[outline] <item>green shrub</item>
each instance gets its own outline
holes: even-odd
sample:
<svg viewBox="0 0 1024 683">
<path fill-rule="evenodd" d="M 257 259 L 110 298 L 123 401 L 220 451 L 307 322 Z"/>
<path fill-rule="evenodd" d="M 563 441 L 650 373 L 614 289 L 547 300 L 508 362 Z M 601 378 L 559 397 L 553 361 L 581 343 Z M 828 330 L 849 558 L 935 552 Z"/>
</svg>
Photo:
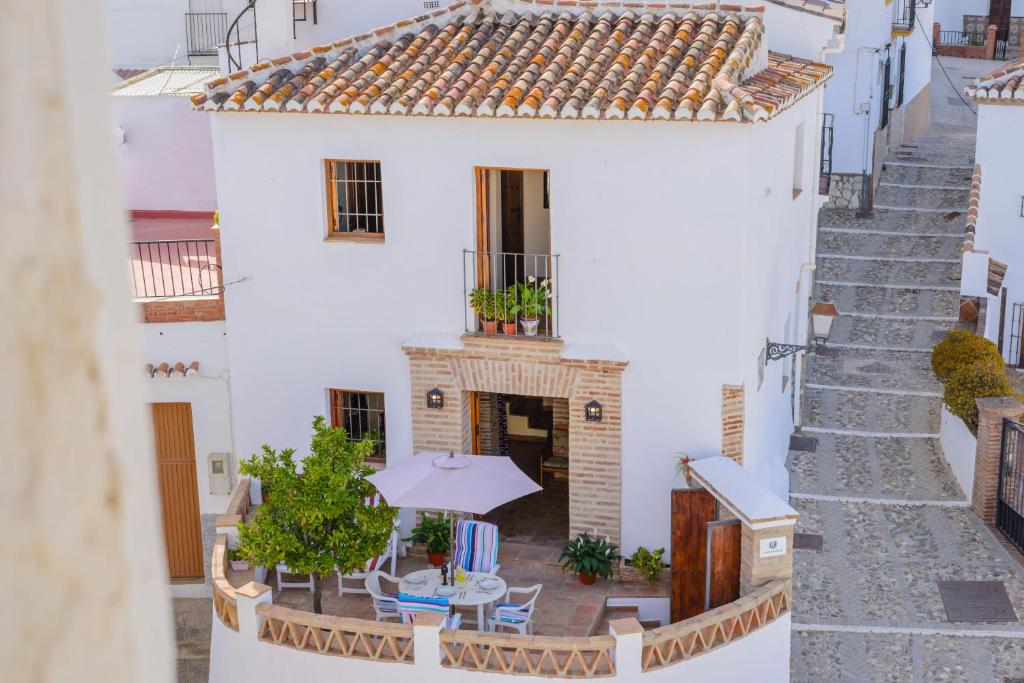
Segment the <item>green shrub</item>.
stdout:
<svg viewBox="0 0 1024 683">
<path fill-rule="evenodd" d="M 648 583 L 652 585 L 657 584 L 660 573 L 662 569 L 662 560 L 665 550 L 664 548 L 659 548 L 653 552 L 642 546 L 640 546 L 630 558 L 630 563 L 634 568 L 638 570 Z"/>
<path fill-rule="evenodd" d="M 978 427 L 978 412 L 976 402 L 977 398 L 1012 396 L 1014 392 L 1006 375 L 1005 367 L 1001 363 L 997 366 L 984 362 L 956 368 L 948 377 L 944 385 L 943 401 L 951 412 L 962 419 L 975 435 Z"/>
<path fill-rule="evenodd" d="M 949 331 L 944 339 L 934 347 L 931 360 L 933 372 L 940 381 L 945 382 L 954 371 L 965 366 L 981 363 L 987 364 L 991 367 L 1003 370 L 1003 361 L 997 346 L 990 340 L 977 336 L 967 330 L 955 329 Z"/>
</svg>

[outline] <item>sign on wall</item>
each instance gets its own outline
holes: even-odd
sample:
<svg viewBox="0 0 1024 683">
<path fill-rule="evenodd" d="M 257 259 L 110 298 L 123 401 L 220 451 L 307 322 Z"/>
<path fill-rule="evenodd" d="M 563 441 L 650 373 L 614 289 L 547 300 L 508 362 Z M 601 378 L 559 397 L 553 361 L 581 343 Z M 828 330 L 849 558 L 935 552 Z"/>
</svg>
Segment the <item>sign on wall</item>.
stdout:
<svg viewBox="0 0 1024 683">
<path fill-rule="evenodd" d="M 759 557 L 764 558 L 785 555 L 787 549 L 786 536 L 762 539 L 760 541 Z"/>
</svg>

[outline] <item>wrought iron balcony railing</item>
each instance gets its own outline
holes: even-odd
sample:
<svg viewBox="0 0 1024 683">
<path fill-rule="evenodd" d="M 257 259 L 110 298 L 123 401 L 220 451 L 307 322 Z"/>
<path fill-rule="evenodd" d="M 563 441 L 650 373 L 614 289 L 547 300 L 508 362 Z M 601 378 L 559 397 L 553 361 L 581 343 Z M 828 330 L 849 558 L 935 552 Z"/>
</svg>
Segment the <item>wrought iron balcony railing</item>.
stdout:
<svg viewBox="0 0 1024 683">
<path fill-rule="evenodd" d="M 520 335 L 553 338 L 559 337 L 558 318 L 558 281 L 559 255 L 506 252 L 491 252 L 464 250 L 463 275 L 464 283 L 465 327 L 466 333 Z"/>
<path fill-rule="evenodd" d="M 185 14 L 186 28 L 187 50 L 189 56 L 217 56 L 218 45 L 225 40 L 227 22 L 227 14 L 223 12 L 189 12 Z"/>
<path fill-rule="evenodd" d="M 896 0 L 892 26 L 893 30 L 909 31 L 913 29 L 915 23 L 916 13 L 916 4 L 917 0 Z"/>
<path fill-rule="evenodd" d="M 214 239 L 198 240 L 168 240 L 131 242 L 130 247 L 130 263 L 134 298 L 140 299 L 212 296 L 218 295 L 223 282 Z"/>
</svg>

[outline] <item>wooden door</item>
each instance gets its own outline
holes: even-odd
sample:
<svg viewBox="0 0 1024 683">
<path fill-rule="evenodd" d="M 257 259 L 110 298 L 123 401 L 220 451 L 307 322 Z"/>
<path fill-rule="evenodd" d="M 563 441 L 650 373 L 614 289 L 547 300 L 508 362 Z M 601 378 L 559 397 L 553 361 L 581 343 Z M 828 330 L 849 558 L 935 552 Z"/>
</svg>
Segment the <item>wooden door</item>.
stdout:
<svg viewBox="0 0 1024 683">
<path fill-rule="evenodd" d="M 491 250 L 490 229 L 490 169 L 477 167 L 474 172 L 475 182 L 476 206 L 477 254 L 476 259 L 476 287 L 492 287 L 491 274 L 493 266 L 489 254 Z"/>
<path fill-rule="evenodd" d="M 716 516 L 716 499 L 703 489 L 672 490 L 671 515 L 671 560 L 672 576 L 671 621 L 676 622 L 700 614 L 704 611 L 706 582 L 707 526 Z"/>
<path fill-rule="evenodd" d="M 738 519 L 709 522 L 707 526 L 707 558 L 705 592 L 705 610 L 728 604 L 740 597 L 740 559 L 741 525 Z"/>
<path fill-rule="evenodd" d="M 471 448 L 471 453 L 477 455 L 482 454 L 480 422 L 480 397 L 479 392 L 469 391 L 470 410 Z"/>
<path fill-rule="evenodd" d="M 153 426 L 164 531 L 170 578 L 202 578 L 204 574 L 203 550 L 200 521 L 191 403 L 153 403 L 152 408 Z"/>
<path fill-rule="evenodd" d="M 516 170 L 502 170 L 500 174 L 501 206 L 501 243 L 502 260 L 501 267 L 504 271 L 505 286 L 518 282 L 525 282 L 524 261 L 525 239 L 524 235 L 522 171 Z"/>
<path fill-rule="evenodd" d="M 998 29 L 998 38 L 1005 41 L 1008 37 L 1011 14 L 1011 8 L 1012 0 L 990 0 L 989 19 L 988 23 L 996 25 Z"/>
</svg>

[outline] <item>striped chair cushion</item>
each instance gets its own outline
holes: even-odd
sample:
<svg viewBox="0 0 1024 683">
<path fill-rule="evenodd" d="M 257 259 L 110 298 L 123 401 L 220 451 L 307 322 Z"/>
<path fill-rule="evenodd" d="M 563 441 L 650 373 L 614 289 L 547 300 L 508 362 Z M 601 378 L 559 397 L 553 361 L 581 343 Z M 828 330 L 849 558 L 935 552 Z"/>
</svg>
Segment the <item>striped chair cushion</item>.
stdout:
<svg viewBox="0 0 1024 683">
<path fill-rule="evenodd" d="M 495 604 L 497 608 L 505 608 L 496 612 L 495 616 L 501 621 L 509 623 L 521 623 L 528 620 L 530 611 L 528 606 L 514 603 L 500 602 Z"/>
<path fill-rule="evenodd" d="M 493 524 L 471 520 L 462 520 L 457 523 L 453 556 L 453 563 L 468 572 L 491 572 L 497 564 L 498 544 L 498 528 Z"/>
<path fill-rule="evenodd" d="M 439 598 L 416 596 L 403 593 L 399 593 L 397 597 L 398 601 L 398 609 L 403 616 L 414 617 L 416 613 L 431 612 L 445 614 L 449 614 L 449 600 L 446 598 Z"/>
</svg>

